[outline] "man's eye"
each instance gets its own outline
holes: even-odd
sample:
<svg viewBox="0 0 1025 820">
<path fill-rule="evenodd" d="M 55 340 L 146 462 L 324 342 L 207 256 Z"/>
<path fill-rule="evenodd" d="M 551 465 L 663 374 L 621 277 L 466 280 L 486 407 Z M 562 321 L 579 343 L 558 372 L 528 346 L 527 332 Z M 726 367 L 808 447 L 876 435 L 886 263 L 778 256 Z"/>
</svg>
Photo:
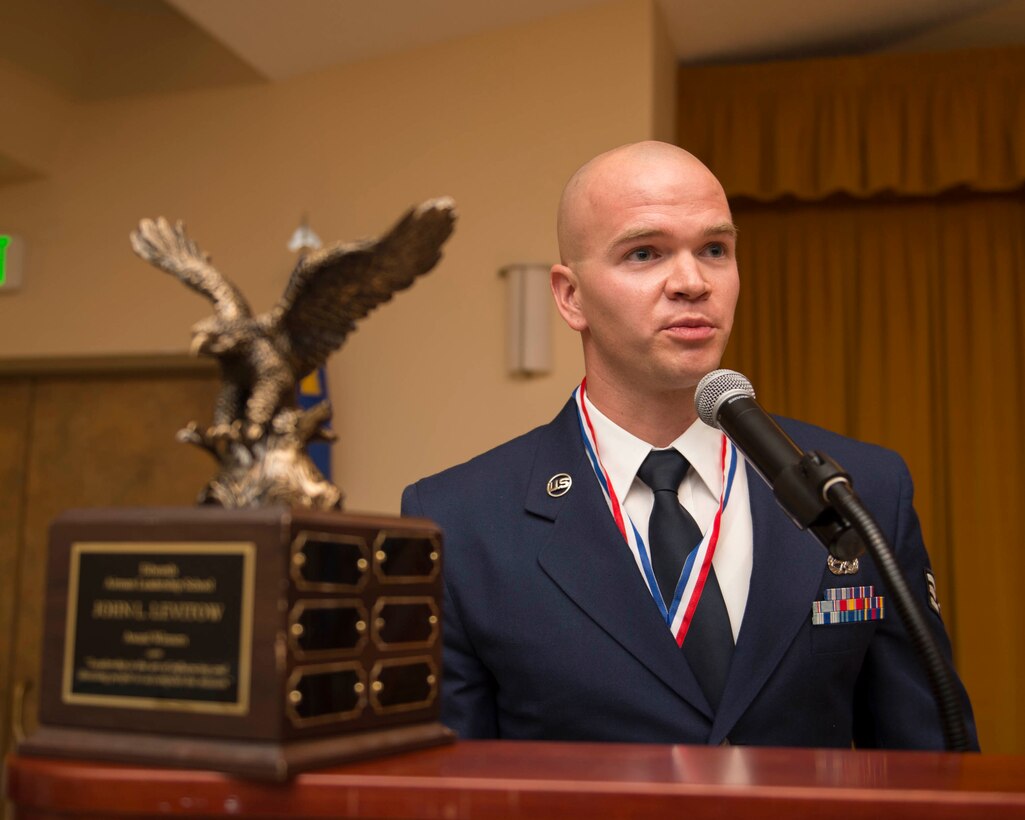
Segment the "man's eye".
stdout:
<svg viewBox="0 0 1025 820">
<path fill-rule="evenodd" d="M 656 254 L 653 248 L 649 247 L 643 247 L 632 250 L 625 258 L 630 261 L 641 262 L 645 262 L 650 261 L 656 257 Z"/>
<path fill-rule="evenodd" d="M 705 250 L 705 254 L 714 258 L 719 258 L 727 256 L 728 250 L 724 243 L 714 242 L 706 246 Z"/>
</svg>

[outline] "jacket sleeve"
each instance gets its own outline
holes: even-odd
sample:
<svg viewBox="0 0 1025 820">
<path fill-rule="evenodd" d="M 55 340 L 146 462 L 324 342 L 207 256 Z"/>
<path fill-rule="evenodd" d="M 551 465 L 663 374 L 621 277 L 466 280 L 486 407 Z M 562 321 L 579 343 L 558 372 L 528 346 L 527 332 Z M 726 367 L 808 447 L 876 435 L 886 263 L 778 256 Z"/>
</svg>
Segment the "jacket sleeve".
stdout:
<svg viewBox="0 0 1025 820">
<path fill-rule="evenodd" d="M 442 631 L 443 635 L 443 673 L 441 721 L 463 739 L 485 739 L 498 737 L 496 697 L 497 687 L 493 675 L 479 659 L 463 626 L 457 603 L 452 596 L 447 578 L 443 580 L 444 592 Z M 402 495 L 401 514 L 437 520 L 429 506 L 422 504 L 418 484 L 407 486 Z M 443 529 L 443 543 L 442 560 L 444 567 L 451 540 L 458 538 L 458 533 Z"/>
<path fill-rule="evenodd" d="M 885 590 L 885 615 L 872 641 L 856 684 L 854 695 L 854 743 L 860 747 L 944 749 L 944 741 L 939 712 L 923 666 L 895 607 L 892 592 Z M 895 521 L 879 522 L 891 543 L 898 564 L 913 594 L 923 608 L 933 636 L 949 667 L 953 670 L 950 642 L 939 614 L 929 604 L 929 593 L 926 573 L 930 568 L 918 518 L 912 504 L 913 490 L 911 478 L 903 459 L 899 459 L 898 479 L 899 490 Z M 966 691 L 956 674 L 952 672 L 964 711 L 969 739 L 977 751 L 978 743 L 972 710 Z"/>
</svg>

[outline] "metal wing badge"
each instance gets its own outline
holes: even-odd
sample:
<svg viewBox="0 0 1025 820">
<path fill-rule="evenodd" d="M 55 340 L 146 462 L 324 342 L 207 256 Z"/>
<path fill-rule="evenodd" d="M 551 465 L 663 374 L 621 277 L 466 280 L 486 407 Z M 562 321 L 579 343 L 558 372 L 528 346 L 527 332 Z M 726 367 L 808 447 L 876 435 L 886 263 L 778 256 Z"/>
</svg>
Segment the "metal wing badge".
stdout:
<svg viewBox="0 0 1025 820">
<path fill-rule="evenodd" d="M 172 226 L 165 219 L 143 220 L 131 236 L 132 247 L 138 255 L 212 301 L 215 313 L 192 328 L 192 353 L 216 357 L 221 369 L 222 383 L 210 427 L 203 430 L 192 421 L 178 437 L 206 449 L 218 461 L 220 470 L 200 495 L 200 502 L 234 508 L 257 507 L 277 503 L 321 509 L 341 507 L 342 493 L 322 476 L 305 452 L 309 440 L 332 435 L 321 427 L 331 416 L 327 401 L 305 411 L 296 407 L 296 384 L 342 345 L 359 320 L 433 268 L 441 258 L 441 247 L 452 232 L 455 220 L 454 202 L 440 197 L 409 210 L 390 231 L 375 239 L 338 243 L 303 257 L 294 270 L 276 307 L 255 317 L 238 288 L 212 266 L 210 258 L 187 235 L 181 221 Z"/>
</svg>

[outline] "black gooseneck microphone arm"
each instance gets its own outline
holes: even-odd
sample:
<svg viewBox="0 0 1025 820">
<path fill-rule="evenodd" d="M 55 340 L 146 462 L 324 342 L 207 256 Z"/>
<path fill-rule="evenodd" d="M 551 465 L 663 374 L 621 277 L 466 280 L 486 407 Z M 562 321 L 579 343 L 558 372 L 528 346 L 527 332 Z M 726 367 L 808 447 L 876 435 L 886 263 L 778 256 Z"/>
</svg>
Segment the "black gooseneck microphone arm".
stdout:
<svg viewBox="0 0 1025 820">
<path fill-rule="evenodd" d="M 717 370 L 703 377 L 694 394 L 699 416 L 704 422 L 723 431 L 769 485 L 781 507 L 800 529 L 809 529 L 833 557 L 846 561 L 856 558 L 866 547 L 880 572 L 925 671 L 939 712 L 946 749 L 952 751 L 969 751 L 971 747 L 962 708 L 953 675 L 928 626 L 925 613 L 918 599 L 913 595 L 880 528 L 854 492 L 848 475 L 829 457 L 814 451 L 804 453 L 756 402 L 750 381 L 735 371 Z"/>
<path fill-rule="evenodd" d="M 930 687 L 939 712 L 946 748 L 950 751 L 971 751 L 964 714 L 952 673 L 926 621 L 926 615 L 918 599 L 913 595 L 889 545 L 877 524 L 847 482 L 839 482 L 829 487 L 825 494 L 839 514 L 848 521 L 864 542 L 893 597 L 894 603 L 927 675 Z"/>
</svg>

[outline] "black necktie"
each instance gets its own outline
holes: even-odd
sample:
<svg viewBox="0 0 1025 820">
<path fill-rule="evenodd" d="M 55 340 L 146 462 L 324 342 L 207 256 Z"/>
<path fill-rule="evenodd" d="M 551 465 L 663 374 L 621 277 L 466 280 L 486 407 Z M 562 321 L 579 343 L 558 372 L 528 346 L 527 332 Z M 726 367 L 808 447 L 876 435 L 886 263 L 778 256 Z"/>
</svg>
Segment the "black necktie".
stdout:
<svg viewBox="0 0 1025 820">
<path fill-rule="evenodd" d="M 649 543 L 654 573 L 667 608 L 671 605 L 677 584 L 687 555 L 700 544 L 702 534 L 693 517 L 678 502 L 679 487 L 690 466 L 688 461 L 675 449 L 651 451 L 638 470 L 638 477 L 653 491 L 654 502 L 649 523 Z M 734 644 L 729 618 L 714 569 L 710 568 L 701 596 L 683 645 L 683 651 L 713 709 L 717 709 L 728 671 Z"/>
</svg>

